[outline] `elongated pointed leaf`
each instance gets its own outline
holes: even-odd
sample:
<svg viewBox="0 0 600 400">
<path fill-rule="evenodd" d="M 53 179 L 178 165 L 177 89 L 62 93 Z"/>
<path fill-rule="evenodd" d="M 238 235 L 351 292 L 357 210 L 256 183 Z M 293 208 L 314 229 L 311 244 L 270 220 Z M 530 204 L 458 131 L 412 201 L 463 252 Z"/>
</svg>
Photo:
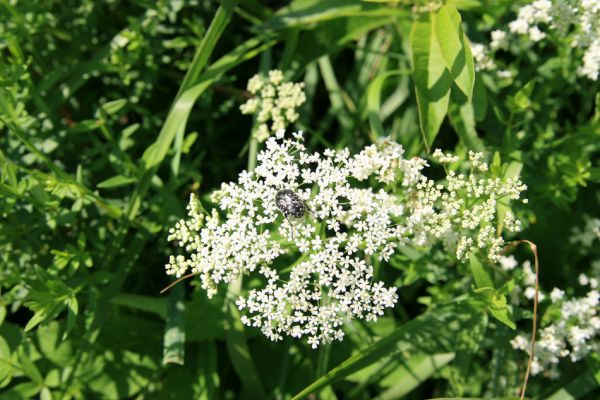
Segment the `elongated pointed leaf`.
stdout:
<svg viewBox="0 0 600 400">
<path fill-rule="evenodd" d="M 383 127 L 381 115 L 381 93 L 386 79 L 392 76 L 402 74 L 403 71 L 397 70 L 389 71 L 378 76 L 369 85 L 367 91 L 367 105 L 366 109 L 371 129 L 374 133 L 376 137 L 384 137 L 386 134 Z"/>
<path fill-rule="evenodd" d="M 386 17 L 390 18 L 397 17 L 405 17 L 409 15 L 407 11 L 401 8 L 393 7 L 385 7 L 380 5 L 370 4 L 362 0 L 300 0 L 293 2 L 288 6 L 278 11 L 276 15 L 265 23 L 261 28 L 265 30 L 270 29 L 283 29 L 293 27 L 311 26 L 317 23 L 321 23 L 338 18 L 351 17 Z"/>
<path fill-rule="evenodd" d="M 393 400 L 398 399 L 407 394 L 424 382 L 443 367 L 455 359 L 455 354 L 451 352 L 449 353 L 443 353 L 429 356 L 419 355 L 411 358 L 399 368 L 402 373 L 397 380 L 394 385 L 387 389 L 382 394 L 375 398 L 375 400 Z"/>
<path fill-rule="evenodd" d="M 184 286 L 178 285 L 169 292 L 168 304 L 165 327 L 165 332 L 163 342 L 163 364 L 170 364 L 168 363 L 183 365 L 184 361 L 185 330 L 184 321 L 185 302 L 184 301 Z"/>
<path fill-rule="evenodd" d="M 442 56 L 449 71 L 457 86 L 470 102 L 472 97 L 475 77 L 474 64 L 473 57 L 468 42 L 465 38 L 462 28 L 461 16 L 453 5 L 446 5 L 437 12 L 435 19 L 435 28 L 436 38 L 440 47 Z"/>
<path fill-rule="evenodd" d="M 431 310 L 403 325 L 393 332 L 376 343 L 367 347 L 344 361 L 297 394 L 292 399 L 300 399 L 320 389 L 387 357 L 406 357 L 406 354 L 422 354 L 431 355 L 452 352 L 456 345 L 456 334 L 465 326 L 469 325 L 471 320 L 481 318 L 481 313 L 471 305 L 466 303 L 455 303 Z"/>
<path fill-rule="evenodd" d="M 226 301 L 227 322 L 226 323 L 226 341 L 227 347 L 231 361 L 247 391 L 251 394 L 252 398 L 259 399 L 265 398 L 262 385 L 253 363 L 251 354 L 245 339 L 244 327 L 240 321 L 240 314 L 234 303 L 230 301 Z"/>
<path fill-rule="evenodd" d="M 417 104 L 418 102 L 420 128 L 424 138 L 426 148 L 429 149 L 438 133 L 447 112 L 450 95 L 450 91 L 453 79 L 448 70 L 440 47 L 436 38 L 434 26 L 436 15 L 431 13 L 421 16 L 413 25 L 410 37 L 410 43 L 412 55 L 413 76 L 415 81 Z"/>
<path fill-rule="evenodd" d="M 128 185 L 133 183 L 137 181 L 137 179 L 132 177 L 128 177 L 121 175 L 117 175 L 100 182 L 96 187 L 104 189 L 116 188 Z"/>
<path fill-rule="evenodd" d="M 457 134 L 463 144 L 470 149 L 476 151 L 481 152 L 485 150 L 485 146 L 482 140 L 478 136 L 475 126 L 475 114 L 473 104 L 470 102 L 466 102 L 459 104 L 451 102 L 449 106 L 448 114 L 450 122 Z"/>
<path fill-rule="evenodd" d="M 545 399 L 552 400 L 574 400 L 582 398 L 586 395 L 600 387 L 594 376 L 594 373 L 588 369 L 561 388 L 557 390 Z"/>
</svg>

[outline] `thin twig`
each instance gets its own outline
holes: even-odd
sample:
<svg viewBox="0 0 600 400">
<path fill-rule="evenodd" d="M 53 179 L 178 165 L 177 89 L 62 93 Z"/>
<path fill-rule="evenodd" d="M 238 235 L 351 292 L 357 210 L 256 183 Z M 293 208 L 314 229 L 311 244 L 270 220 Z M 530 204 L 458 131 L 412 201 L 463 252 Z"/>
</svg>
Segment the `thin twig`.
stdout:
<svg viewBox="0 0 600 400">
<path fill-rule="evenodd" d="M 172 288 L 174 286 L 180 282 L 184 280 L 194 276 L 199 275 L 199 272 L 194 272 L 181 277 L 161 290 L 160 293 L 161 294 Z"/>
<path fill-rule="evenodd" d="M 535 291 L 533 309 L 533 314 L 532 329 L 530 351 L 529 358 L 520 395 L 520 400 L 524 399 L 529 376 L 534 356 L 537 322 L 537 312 L 539 297 L 539 263 L 537 247 L 534 243 L 528 240 L 518 240 L 520 241 L 515 241 L 508 244 L 503 251 L 503 254 L 520 244 L 524 243 L 528 244 L 534 256 L 535 278 Z"/>
</svg>

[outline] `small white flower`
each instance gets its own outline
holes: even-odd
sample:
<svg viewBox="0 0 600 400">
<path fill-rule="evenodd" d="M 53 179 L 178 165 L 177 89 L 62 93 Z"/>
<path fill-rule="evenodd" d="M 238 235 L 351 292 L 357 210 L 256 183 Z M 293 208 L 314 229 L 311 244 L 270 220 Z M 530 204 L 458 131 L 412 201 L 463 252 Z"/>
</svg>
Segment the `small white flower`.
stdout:
<svg viewBox="0 0 600 400">
<path fill-rule="evenodd" d="M 499 264 L 502 269 L 506 271 L 510 271 L 514 269 L 518 264 L 518 263 L 514 256 L 510 255 L 511 256 L 501 256 L 499 260 Z"/>
<path fill-rule="evenodd" d="M 565 292 L 564 291 L 559 289 L 560 288 L 554 288 L 550 294 L 550 298 L 552 302 L 557 302 L 563 299 L 565 294 Z"/>
<path fill-rule="evenodd" d="M 507 35 L 505 31 L 499 30 L 495 30 L 491 32 L 491 39 L 490 47 L 494 50 L 500 49 L 502 48 L 506 48 L 508 45 Z"/>
</svg>

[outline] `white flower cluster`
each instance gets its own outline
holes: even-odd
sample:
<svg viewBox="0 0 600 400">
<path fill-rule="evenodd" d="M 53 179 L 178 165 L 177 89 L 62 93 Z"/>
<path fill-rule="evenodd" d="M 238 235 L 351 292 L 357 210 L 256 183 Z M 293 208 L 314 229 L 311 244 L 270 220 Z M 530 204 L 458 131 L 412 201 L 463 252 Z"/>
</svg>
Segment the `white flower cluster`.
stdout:
<svg viewBox="0 0 600 400">
<path fill-rule="evenodd" d="M 541 289 L 538 296 L 540 304 L 548 303 L 548 307 L 540 320 L 546 324 L 540 331 L 536 341 L 531 371 L 533 375 L 543 373 L 550 378 L 558 378 L 558 364 L 561 359 L 567 358 L 572 362 L 579 361 L 592 352 L 600 351 L 600 341 L 598 337 L 600 330 L 600 317 L 598 313 L 598 308 L 600 297 L 598 290 L 600 283 L 597 278 L 597 272 L 592 264 L 591 276 L 581 273 L 578 278 L 579 284 L 584 287 L 588 285 L 589 289 L 585 296 L 569 298 L 563 290 L 555 288 L 546 295 Z M 574 229 L 571 239 L 572 243 L 578 244 L 589 249 L 594 241 L 600 238 L 600 220 L 586 216 L 584 229 Z M 525 298 L 532 301 L 535 295 L 535 275 L 530 262 L 526 261 L 522 265 L 523 274 L 521 283 L 522 287 L 517 287 L 516 294 L 522 291 Z M 530 353 L 531 343 L 527 335 L 519 334 L 511 341 L 512 347 Z M 508 272 L 519 264 L 513 256 L 501 258 L 500 266 Z"/>
<path fill-rule="evenodd" d="M 282 71 L 278 70 L 271 70 L 266 78 L 258 74 L 254 76 L 248 81 L 247 90 L 254 95 L 254 96 L 241 105 L 240 109 L 243 114 L 257 114 L 258 127 L 254 135 L 259 142 L 262 142 L 270 136 L 270 133 L 285 129 L 289 124 L 295 122 L 299 116 L 296 110 L 307 100 L 304 91 L 304 83 L 297 83 L 285 82 Z M 271 120 L 271 126 L 267 125 Z"/>
<path fill-rule="evenodd" d="M 585 225 L 582 229 L 577 227 L 572 231 L 570 239 L 570 243 L 577 246 L 581 246 L 585 249 L 590 248 L 595 241 L 598 240 L 600 241 L 600 218 L 592 218 L 586 215 L 584 217 Z"/>
<path fill-rule="evenodd" d="M 557 312 L 553 322 L 541 329 L 539 336 L 535 343 L 534 356 L 531 370 L 532 376 L 544 372 L 549 378 L 558 378 L 558 372 L 557 365 L 561 359 L 568 357 L 573 362 L 579 361 L 590 353 L 600 351 L 600 342 L 597 337 L 600 330 L 600 316 L 598 316 L 598 309 L 600 294 L 597 289 L 591 289 L 584 297 L 567 299 L 564 292 L 556 287 L 549 295 L 552 305 Z M 530 353 L 530 340 L 527 335 L 520 334 L 511 341 L 512 347 Z"/>
<path fill-rule="evenodd" d="M 236 303 L 243 314 L 243 323 L 260 329 L 270 340 L 280 340 L 285 335 L 306 339 L 313 346 L 343 338 L 342 324 L 352 318 L 375 320 L 397 301 L 396 289 L 384 287 L 383 283 L 374 281 L 372 265 L 365 260 L 388 259 L 397 247 L 408 244 L 429 245 L 441 240 L 463 260 L 471 252 L 486 248 L 491 260 L 499 259 L 503 239 L 496 236 L 497 224 L 495 218 L 497 200 L 504 197 L 518 199 L 524 186 L 517 178 L 506 181 L 481 177 L 487 166 L 477 152 L 470 155 L 472 173 L 468 175 L 449 173 L 445 183 L 437 183 L 421 173 L 428 162 L 418 157 L 405 159 L 403 147 L 386 139 L 351 156 L 348 149 L 338 150 L 327 149 L 322 154 L 306 152 L 302 133 L 295 133 L 292 138 L 284 138 L 281 131 L 266 141 L 266 147 L 258 156 L 258 164 L 254 173 L 242 172 L 237 182 L 225 184 L 211 197 L 225 215 L 222 220 L 216 209 L 208 216 L 193 197 L 188 208 L 190 218 L 179 222 L 170 232 L 169 238 L 185 248 L 190 257 L 172 256 L 166 268 L 168 274 L 180 276 L 190 271 L 198 274 L 209 296 L 214 295 L 220 282 L 228 283 L 244 275 L 255 273 L 263 277 L 264 287 L 252 289 Z M 304 204 L 305 212 L 301 218 L 292 218 L 277 207 L 276 196 L 282 190 L 292 190 Z M 435 152 L 444 162 L 455 161 L 454 157 Z"/>
<path fill-rule="evenodd" d="M 554 33 L 557 37 L 562 38 L 568 35 L 572 38 L 570 45 L 575 48 L 579 48 L 584 51 L 583 62 L 577 73 L 592 80 L 597 80 L 600 70 L 600 0 L 537 0 L 520 8 L 516 19 L 508 24 L 508 29 L 511 34 L 525 35 L 533 42 L 538 42 L 546 38 L 549 30 Z M 507 48 L 508 44 L 507 32 L 495 30 L 492 34 L 491 48 L 495 50 L 501 48 Z"/>
<path fill-rule="evenodd" d="M 493 58 L 493 52 L 486 45 L 478 43 L 471 43 L 471 49 L 474 60 L 475 70 L 479 72 L 480 71 L 487 71 L 496 73 L 499 78 L 509 78 L 512 76 L 512 72 L 509 70 L 500 70 L 497 65 Z"/>
</svg>

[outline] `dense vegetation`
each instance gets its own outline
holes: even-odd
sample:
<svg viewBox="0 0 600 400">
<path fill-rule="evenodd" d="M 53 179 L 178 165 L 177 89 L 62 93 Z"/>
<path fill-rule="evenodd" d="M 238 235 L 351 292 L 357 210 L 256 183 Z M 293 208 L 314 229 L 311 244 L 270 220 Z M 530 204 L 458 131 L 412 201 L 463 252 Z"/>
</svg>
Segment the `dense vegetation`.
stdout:
<svg viewBox="0 0 600 400">
<path fill-rule="evenodd" d="M 430 2 L 335 0 L 258 1 L 254 0 L 69 1 L 0 0 L 0 399 L 172 398 L 177 399 L 270 399 L 311 398 L 334 399 L 516 398 L 528 377 L 527 398 L 592 399 L 600 386 L 598 283 L 600 276 L 600 92 L 600 2 L 589 0 L 519 2 L 464 0 Z M 264 278 L 275 271 L 284 274 L 310 267 L 321 241 L 341 246 L 334 269 L 309 270 L 318 297 L 309 300 Z M 290 112 L 273 125 L 261 126 L 277 113 L 257 115 L 274 95 L 259 90 L 285 81 L 303 83 L 289 92 Z M 275 193 L 288 188 L 295 161 L 286 159 L 288 151 L 323 167 L 301 177 L 307 186 L 294 187 L 288 203 L 274 203 Z M 161 293 L 175 278 L 196 269 L 181 258 L 187 239 L 189 252 L 213 260 L 201 278 L 192 277 Z M 319 314 L 314 326 L 286 327 L 284 319 L 305 306 L 292 301 L 311 303 Z M 205 242 L 227 220 L 235 240 Z M 297 150 L 281 149 L 297 130 L 305 132 Z M 251 198 L 265 216 L 261 223 L 250 209 L 235 207 Z M 247 243 L 256 226 L 270 241 Z M 275 317 L 260 307 L 272 301 L 281 307 Z M 537 334 L 534 357 L 529 359 L 533 321 Z M 251 261 L 263 249 L 282 252 Z M 257 168 L 253 179 L 239 173 Z M 216 276 L 221 260 L 229 269 Z M 539 255 L 539 294 L 535 272 Z"/>
</svg>

